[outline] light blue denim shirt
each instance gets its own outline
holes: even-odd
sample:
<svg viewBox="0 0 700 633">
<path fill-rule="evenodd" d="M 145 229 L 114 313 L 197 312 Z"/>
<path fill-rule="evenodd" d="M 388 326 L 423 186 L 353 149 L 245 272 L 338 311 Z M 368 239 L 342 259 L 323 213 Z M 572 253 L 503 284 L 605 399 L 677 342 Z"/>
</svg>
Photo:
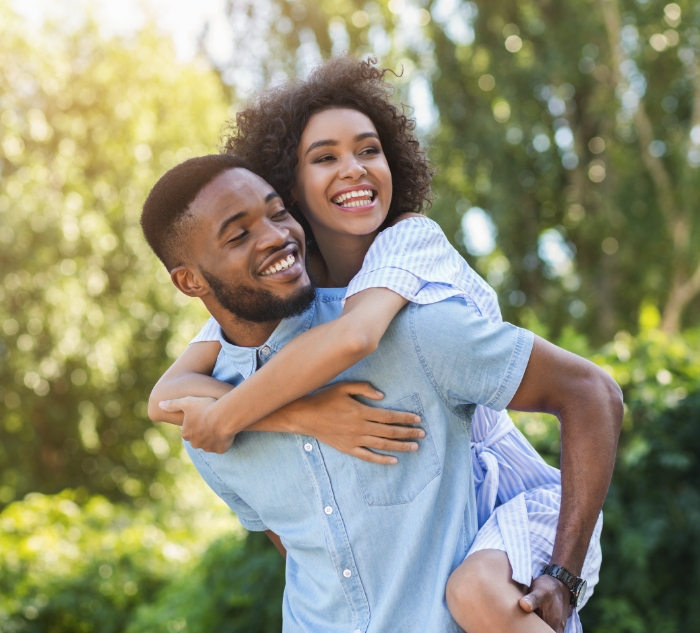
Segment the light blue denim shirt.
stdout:
<svg viewBox="0 0 700 633">
<path fill-rule="evenodd" d="M 287 549 L 286 584 L 283 607 L 284 633 L 438 633 L 460 631 L 447 609 L 444 590 L 450 573 L 462 562 L 478 529 L 470 451 L 470 422 L 476 403 L 502 410 L 515 394 L 529 359 L 534 335 L 509 324 L 494 324 L 460 299 L 449 299 L 433 305 L 409 304 L 393 321 L 375 352 L 336 379 L 368 381 L 386 395 L 380 406 L 419 413 L 426 435 L 415 453 L 397 453 L 398 465 L 373 465 L 342 453 L 309 437 L 285 433 L 241 432 L 226 455 L 207 453 L 184 443 L 194 464 L 213 490 L 236 512 L 242 525 L 250 530 L 273 530 Z M 238 385 L 290 340 L 310 327 L 339 317 L 345 289 L 319 289 L 316 302 L 303 315 L 283 321 L 265 344 L 257 348 L 241 348 L 223 342 L 213 376 Z"/>
</svg>

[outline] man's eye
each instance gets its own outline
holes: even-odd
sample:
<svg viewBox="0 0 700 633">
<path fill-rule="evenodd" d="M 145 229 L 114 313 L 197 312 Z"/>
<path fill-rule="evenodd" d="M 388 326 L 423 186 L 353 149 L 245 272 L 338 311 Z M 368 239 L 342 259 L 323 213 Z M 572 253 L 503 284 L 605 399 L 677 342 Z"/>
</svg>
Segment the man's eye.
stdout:
<svg viewBox="0 0 700 633">
<path fill-rule="evenodd" d="M 235 236 L 231 238 L 227 241 L 227 244 L 234 244 L 239 242 L 249 233 L 246 231 L 242 232 L 242 233 Z"/>
</svg>

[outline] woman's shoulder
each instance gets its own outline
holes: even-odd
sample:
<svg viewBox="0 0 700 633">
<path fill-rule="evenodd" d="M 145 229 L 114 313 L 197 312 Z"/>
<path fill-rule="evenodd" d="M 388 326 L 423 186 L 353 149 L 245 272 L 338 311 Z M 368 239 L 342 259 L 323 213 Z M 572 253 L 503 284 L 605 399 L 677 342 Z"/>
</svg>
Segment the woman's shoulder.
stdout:
<svg viewBox="0 0 700 633">
<path fill-rule="evenodd" d="M 443 249 L 451 247 L 449 242 L 439 224 L 423 215 L 412 213 L 406 213 L 394 219 L 390 225 L 378 234 L 370 250 L 374 255 L 380 252 L 387 253 L 401 253 L 407 255 L 416 251 L 425 249 L 426 247 Z"/>
</svg>

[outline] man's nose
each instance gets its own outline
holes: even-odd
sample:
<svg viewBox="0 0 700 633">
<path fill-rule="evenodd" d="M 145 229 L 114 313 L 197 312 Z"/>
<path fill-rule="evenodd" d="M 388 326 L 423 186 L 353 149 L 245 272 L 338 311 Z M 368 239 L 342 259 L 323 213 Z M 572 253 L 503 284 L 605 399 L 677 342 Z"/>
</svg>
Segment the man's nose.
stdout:
<svg viewBox="0 0 700 633">
<path fill-rule="evenodd" d="M 289 241 L 290 232 L 288 227 L 283 224 L 269 220 L 266 223 L 265 230 L 258 243 L 258 250 L 265 250 L 274 247 L 280 247 Z"/>
</svg>

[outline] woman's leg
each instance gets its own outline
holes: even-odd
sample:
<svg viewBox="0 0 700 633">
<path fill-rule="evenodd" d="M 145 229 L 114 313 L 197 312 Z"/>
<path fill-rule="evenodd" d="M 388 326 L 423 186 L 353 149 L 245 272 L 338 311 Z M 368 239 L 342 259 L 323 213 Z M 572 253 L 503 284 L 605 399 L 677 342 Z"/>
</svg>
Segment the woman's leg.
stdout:
<svg viewBox="0 0 700 633">
<path fill-rule="evenodd" d="M 450 612 L 459 625 L 468 633 L 552 633 L 552 629 L 534 613 L 526 613 L 518 604 L 519 600 L 526 592 L 524 587 L 512 580 L 512 570 L 505 552 L 493 549 L 488 549 L 475 552 L 467 557 L 463 563 L 454 571 L 448 581 L 446 592 L 447 601 Z"/>
</svg>

